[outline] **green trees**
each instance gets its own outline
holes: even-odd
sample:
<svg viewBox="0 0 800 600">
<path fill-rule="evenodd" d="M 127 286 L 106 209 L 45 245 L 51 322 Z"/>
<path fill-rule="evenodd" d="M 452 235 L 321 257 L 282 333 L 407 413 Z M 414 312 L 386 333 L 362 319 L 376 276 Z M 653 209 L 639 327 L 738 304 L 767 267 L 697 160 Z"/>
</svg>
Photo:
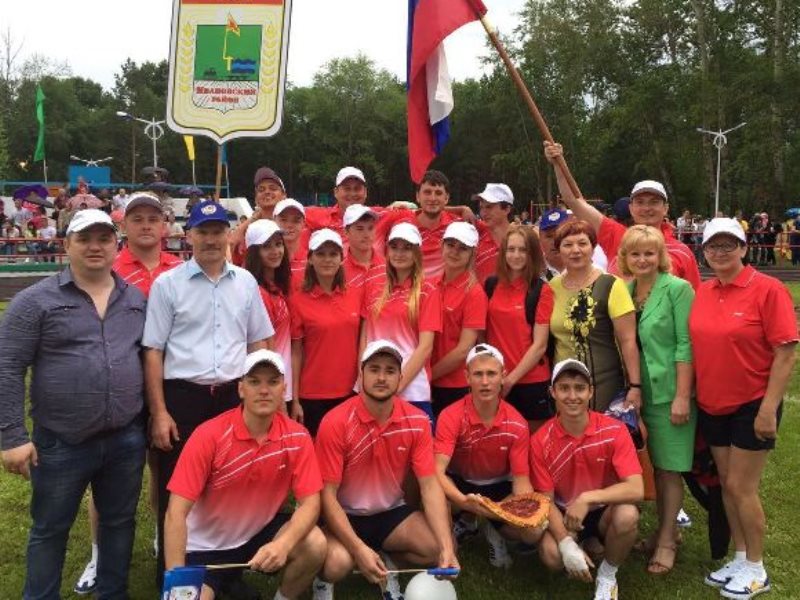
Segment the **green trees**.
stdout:
<svg viewBox="0 0 800 600">
<path fill-rule="evenodd" d="M 717 152 L 695 128 L 725 129 L 745 120 L 748 126 L 735 132 L 723 153 L 721 208 L 727 212 L 740 208 L 748 212 L 765 209 L 777 217 L 786 206 L 800 204 L 800 3 L 783 0 L 757 0 L 747 3 L 717 0 L 526 0 L 515 30 L 503 36 L 556 139 L 563 143 L 569 163 L 585 195 L 610 202 L 628 193 L 633 182 L 645 178 L 661 179 L 671 191 L 673 207 L 711 214 Z M 269 164 L 281 173 L 292 196 L 317 200 L 330 193 L 336 171 L 347 163 L 361 167 L 369 178 L 371 200 L 382 203 L 412 197 L 413 187 L 408 179 L 404 82 L 363 56 L 333 60 L 321 68 L 308 86 L 289 86 L 286 93 L 283 129 L 275 138 L 236 140 L 228 148 L 232 192 L 250 195 L 252 174 L 259 165 Z M 151 163 L 151 148 L 139 125 L 116 118 L 117 109 L 147 118 L 164 116 L 168 65 L 127 61 L 121 66 L 113 89 L 105 92 L 96 83 L 70 75 L 68 67 L 39 56 L 23 61 L 9 31 L 0 40 L 0 119 L 5 128 L 5 141 L 0 127 L 0 171 L 6 164 L 6 178 L 39 179 L 39 165 L 30 165 L 36 130 L 33 101 L 36 82 L 40 81 L 47 96 L 47 143 L 50 178 L 64 179 L 70 153 L 93 158 L 111 155 L 115 181 L 132 181 L 142 167 Z M 499 61 L 490 59 L 489 74 L 453 84 L 455 99 L 451 142 L 432 166 L 446 172 L 452 180 L 454 201 L 465 201 L 488 181 L 506 181 L 514 191 L 521 209 L 530 202 L 544 203 L 556 193 L 551 171 L 542 156 L 540 136 Z M 158 143 L 160 163 L 172 170 L 172 181 L 189 182 L 191 171 L 181 137 L 169 131 Z M 197 179 L 213 182 L 216 148 L 207 138 L 197 138 Z"/>
</svg>

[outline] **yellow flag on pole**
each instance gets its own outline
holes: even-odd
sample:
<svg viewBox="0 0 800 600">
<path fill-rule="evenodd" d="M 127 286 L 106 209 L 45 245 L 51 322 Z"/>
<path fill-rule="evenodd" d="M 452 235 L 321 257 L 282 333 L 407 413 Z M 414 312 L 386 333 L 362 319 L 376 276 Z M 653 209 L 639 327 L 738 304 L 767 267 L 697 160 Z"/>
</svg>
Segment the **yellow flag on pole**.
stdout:
<svg viewBox="0 0 800 600">
<path fill-rule="evenodd" d="M 195 161 L 195 152 L 194 141 L 193 136 L 187 135 L 183 136 L 187 151 L 188 157 L 190 161 Z"/>
</svg>

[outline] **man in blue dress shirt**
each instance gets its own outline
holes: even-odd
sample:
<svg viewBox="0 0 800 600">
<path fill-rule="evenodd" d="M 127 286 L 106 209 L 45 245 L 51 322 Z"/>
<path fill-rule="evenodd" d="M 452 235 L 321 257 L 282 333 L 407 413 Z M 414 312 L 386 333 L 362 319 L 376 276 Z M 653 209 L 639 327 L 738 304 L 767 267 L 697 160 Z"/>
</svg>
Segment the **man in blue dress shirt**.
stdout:
<svg viewBox="0 0 800 600">
<path fill-rule="evenodd" d="M 183 445 L 198 425 L 238 405 L 237 387 L 247 353 L 266 347 L 274 332 L 259 292 L 257 282 L 249 272 L 226 261 L 229 225 L 226 209 L 212 200 L 194 205 L 187 223 L 194 258 L 160 276 L 154 282 L 149 296 L 143 341 L 145 377 L 150 423 L 151 442 L 158 454 L 159 514 L 159 550 L 157 580 L 160 584 L 163 574 L 163 521 L 169 499 L 166 487 L 172 475 Z"/>
</svg>

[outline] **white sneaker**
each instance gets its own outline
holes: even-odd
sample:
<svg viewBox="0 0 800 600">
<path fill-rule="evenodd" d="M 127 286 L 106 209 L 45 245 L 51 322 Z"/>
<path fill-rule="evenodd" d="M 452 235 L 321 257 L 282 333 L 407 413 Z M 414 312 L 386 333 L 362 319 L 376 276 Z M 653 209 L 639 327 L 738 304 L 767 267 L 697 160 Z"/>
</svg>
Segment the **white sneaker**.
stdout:
<svg viewBox="0 0 800 600">
<path fill-rule="evenodd" d="M 733 559 L 717 570 L 710 573 L 706 576 L 704 581 L 707 585 L 718 588 L 724 587 L 736 574 L 744 565 L 744 561 L 737 559 Z"/>
<path fill-rule="evenodd" d="M 686 528 L 691 527 L 693 523 L 691 517 L 688 515 L 682 507 L 676 517 L 676 522 L 679 527 Z"/>
<path fill-rule="evenodd" d="M 513 562 L 507 548 L 506 541 L 495 528 L 490 521 L 487 520 L 484 525 L 484 534 L 489 546 L 489 562 L 493 567 L 506 569 L 510 568 Z"/>
<path fill-rule="evenodd" d="M 595 591 L 594 600 L 618 600 L 618 588 L 616 580 L 603 577 L 597 577 Z"/>
<path fill-rule="evenodd" d="M 93 593 L 97 586 L 97 566 L 96 562 L 90 561 L 86 566 L 82 574 L 72 590 L 77 594 L 82 595 L 87 595 Z"/>
<path fill-rule="evenodd" d="M 334 596 L 334 587 L 332 583 L 323 581 L 318 578 L 315 578 L 312 585 L 313 595 L 313 600 L 333 600 Z"/>
<path fill-rule="evenodd" d="M 748 600 L 762 593 L 768 592 L 771 588 L 769 578 L 764 569 L 753 568 L 745 565 L 743 568 L 739 568 L 731 580 L 727 582 L 720 592 L 722 597 L 731 599 Z"/>
<path fill-rule="evenodd" d="M 383 600 L 404 600 L 398 573 L 389 573 L 387 577 L 386 588 L 383 592 Z M 383 562 L 387 569 L 391 571 L 397 570 L 397 566 L 388 554 L 381 552 L 380 554 Z"/>
</svg>

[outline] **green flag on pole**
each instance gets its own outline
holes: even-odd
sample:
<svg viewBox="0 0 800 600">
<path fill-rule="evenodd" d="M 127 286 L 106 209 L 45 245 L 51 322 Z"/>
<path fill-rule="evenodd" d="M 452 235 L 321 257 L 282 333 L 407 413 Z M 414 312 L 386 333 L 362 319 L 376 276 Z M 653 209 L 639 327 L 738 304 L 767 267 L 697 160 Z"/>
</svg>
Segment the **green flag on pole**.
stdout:
<svg viewBox="0 0 800 600">
<path fill-rule="evenodd" d="M 45 134 L 44 123 L 44 106 L 45 96 L 41 86 L 37 86 L 36 97 L 36 115 L 39 126 L 39 130 L 37 144 L 34 156 L 34 162 L 45 160 L 45 143 L 44 138 Z"/>
</svg>

